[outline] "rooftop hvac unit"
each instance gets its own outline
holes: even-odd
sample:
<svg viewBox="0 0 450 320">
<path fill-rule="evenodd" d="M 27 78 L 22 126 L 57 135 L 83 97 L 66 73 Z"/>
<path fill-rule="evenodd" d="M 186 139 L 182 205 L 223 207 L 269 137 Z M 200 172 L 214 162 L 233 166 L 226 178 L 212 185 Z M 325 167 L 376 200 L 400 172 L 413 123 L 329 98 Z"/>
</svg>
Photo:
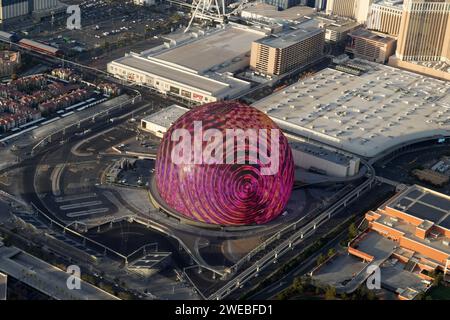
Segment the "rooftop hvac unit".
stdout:
<svg viewBox="0 0 450 320">
<path fill-rule="evenodd" d="M 448 246 L 450 245 L 449 241 L 447 240 L 443 240 L 442 243 L 443 245 Z"/>
</svg>

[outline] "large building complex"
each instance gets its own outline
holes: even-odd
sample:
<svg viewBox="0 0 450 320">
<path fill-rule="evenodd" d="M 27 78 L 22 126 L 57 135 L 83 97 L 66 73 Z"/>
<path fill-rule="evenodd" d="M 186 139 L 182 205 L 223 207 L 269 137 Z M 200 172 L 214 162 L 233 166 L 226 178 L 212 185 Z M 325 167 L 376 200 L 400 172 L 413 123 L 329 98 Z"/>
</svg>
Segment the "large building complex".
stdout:
<svg viewBox="0 0 450 320">
<path fill-rule="evenodd" d="M 350 32 L 356 29 L 360 26 L 360 23 L 348 18 L 344 18 L 336 16 L 329 16 L 321 14 L 316 14 L 313 18 L 314 21 L 316 21 L 319 27 L 325 29 L 325 39 L 327 42 L 336 43 L 343 42 L 346 40 L 349 33 Z"/>
<path fill-rule="evenodd" d="M 254 106 L 268 115 L 285 130 L 293 134 L 312 139 L 361 156 L 372 157 L 390 148 L 400 144 L 430 137 L 450 134 L 450 83 L 395 68 L 354 58 L 344 69 L 354 74 L 329 68 L 321 71 L 309 78 L 304 79 L 255 103 Z"/>
<path fill-rule="evenodd" d="M 299 26 L 306 25 L 324 29 L 325 31 L 325 40 L 333 43 L 345 41 L 348 33 L 349 32 L 360 26 L 360 24 L 352 19 L 343 17 L 326 15 L 322 13 L 316 12 L 316 9 L 304 6 L 300 6 L 292 7 L 288 9 L 280 11 L 276 9 L 276 7 L 257 2 L 250 5 L 241 12 L 241 17 L 252 21 L 250 22 L 258 21 L 262 23 L 268 23 L 274 25 L 288 25 L 296 27 L 295 24 L 299 24 Z"/>
<path fill-rule="evenodd" d="M 251 43 L 267 35 L 262 31 L 240 25 L 228 24 L 228 25 L 210 30 L 201 30 L 188 34 L 174 35 L 163 45 L 143 52 L 139 54 L 131 53 L 122 58 L 110 62 L 107 67 L 108 72 L 118 78 L 134 83 L 154 88 L 162 93 L 174 95 L 196 103 L 203 103 L 234 98 L 246 91 L 250 88 L 250 83 L 233 77 L 233 72 L 249 67 Z"/>
<path fill-rule="evenodd" d="M 356 57 L 364 58 L 364 59 L 380 63 L 384 63 L 388 61 L 390 56 L 391 56 L 395 53 L 396 45 L 396 39 L 386 35 L 372 32 L 362 28 L 354 31 L 349 34 L 349 42 L 346 47 L 346 51 L 352 53 Z"/>
<path fill-rule="evenodd" d="M 397 274 L 407 271 L 426 281 L 431 281 L 430 274 L 438 269 L 446 274 L 450 267 L 450 197 L 416 185 L 405 189 L 375 211 L 371 211 L 366 214 L 366 219 L 368 223 L 368 230 L 351 242 L 348 249 L 349 253 L 370 263 L 382 264 L 386 259 L 391 258 L 391 263 L 401 264 L 404 268 L 396 267 Z M 394 244 L 392 248 L 388 250 L 388 246 L 378 245 L 387 240 L 377 240 L 378 244 L 373 247 L 380 251 L 386 251 L 383 259 L 378 259 L 370 250 L 365 250 L 364 242 L 370 237 L 375 237 L 371 233 L 376 233 Z M 411 299 L 418 293 L 410 288 L 404 287 L 399 293 L 401 299 Z"/>
<path fill-rule="evenodd" d="M 399 34 L 397 53 L 396 54 L 400 60 L 409 61 L 446 61 L 450 62 L 450 1 L 424 1 L 406 0 L 404 3 L 403 16 Z"/>
<path fill-rule="evenodd" d="M 389 64 L 417 72 L 438 77 L 443 79 L 450 80 L 450 1 L 429 1 L 405 0 L 403 4 L 403 12 L 399 34 L 396 55 L 391 57 Z"/>
<path fill-rule="evenodd" d="M 367 27 L 372 30 L 388 34 L 398 38 L 396 54 L 391 56 L 389 63 L 394 66 L 448 80 L 450 79 L 450 1 L 446 0 L 431 0 L 427 1 L 421 0 L 391 0 L 389 1 L 379 1 L 372 4 L 367 23 Z"/>
<path fill-rule="evenodd" d="M 398 38 L 396 52 L 390 56 L 389 65 L 402 68 L 443 79 L 450 80 L 450 0 L 445 0 L 331 0 L 327 2 L 326 14 L 354 19 L 364 25 L 370 30 L 383 33 Z"/>
<path fill-rule="evenodd" d="M 0 0 L 0 22 L 4 22 L 13 19 L 25 16 L 31 14 L 36 18 L 40 18 L 44 16 L 49 15 L 53 12 L 58 11 L 65 9 L 65 5 L 61 4 L 58 0 Z"/>
<path fill-rule="evenodd" d="M 250 64 L 251 68 L 259 73 L 271 76 L 283 74 L 303 65 L 310 63 L 323 56 L 324 43 L 325 41 L 324 34 L 324 30 L 316 27 L 300 27 L 293 29 L 283 33 L 257 40 L 252 44 Z"/>
</svg>

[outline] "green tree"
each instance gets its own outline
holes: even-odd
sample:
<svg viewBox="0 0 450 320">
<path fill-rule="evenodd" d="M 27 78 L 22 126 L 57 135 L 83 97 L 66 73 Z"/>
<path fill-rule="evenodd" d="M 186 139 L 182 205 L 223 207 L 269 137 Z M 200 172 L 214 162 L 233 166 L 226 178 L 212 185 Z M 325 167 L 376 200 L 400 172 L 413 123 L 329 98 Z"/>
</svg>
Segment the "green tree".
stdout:
<svg viewBox="0 0 450 320">
<path fill-rule="evenodd" d="M 302 279 L 300 277 L 296 277 L 293 282 L 293 287 L 296 288 L 300 286 L 302 286 Z"/>
<path fill-rule="evenodd" d="M 317 266 L 321 265 L 326 259 L 326 257 L 322 254 L 320 254 L 317 259 L 316 262 Z"/>
<path fill-rule="evenodd" d="M 356 226 L 353 222 L 352 224 L 350 224 L 348 232 L 349 234 L 349 239 L 352 239 L 356 237 L 358 233 L 358 231 Z"/>
<path fill-rule="evenodd" d="M 376 300 L 377 297 L 376 296 L 374 291 L 373 290 L 369 290 L 369 292 L 367 292 L 367 300 Z"/>
<path fill-rule="evenodd" d="M 110 47 L 111 46 L 109 41 L 105 41 L 103 44 L 103 49 L 104 47 L 105 51 L 109 51 Z"/>
<path fill-rule="evenodd" d="M 130 293 L 126 292 L 119 292 L 118 294 L 118 298 L 122 300 L 132 300 L 133 298 L 133 297 Z"/>
<path fill-rule="evenodd" d="M 335 253 L 336 252 L 334 248 L 330 248 L 328 251 L 328 255 L 327 253 L 328 257 L 329 257 L 333 256 Z"/>
<path fill-rule="evenodd" d="M 328 300 L 335 300 L 336 298 L 336 290 L 335 288 L 330 286 L 330 287 L 327 288 L 325 292 L 325 299 Z"/>
<path fill-rule="evenodd" d="M 287 295 L 285 291 L 282 292 L 277 295 L 277 299 L 280 300 L 286 300 L 288 299 Z"/>
<path fill-rule="evenodd" d="M 295 278 L 292 286 L 294 293 L 301 294 L 303 293 L 305 288 L 304 289 L 303 281 L 301 277 L 296 277 L 298 278 Z"/>
</svg>

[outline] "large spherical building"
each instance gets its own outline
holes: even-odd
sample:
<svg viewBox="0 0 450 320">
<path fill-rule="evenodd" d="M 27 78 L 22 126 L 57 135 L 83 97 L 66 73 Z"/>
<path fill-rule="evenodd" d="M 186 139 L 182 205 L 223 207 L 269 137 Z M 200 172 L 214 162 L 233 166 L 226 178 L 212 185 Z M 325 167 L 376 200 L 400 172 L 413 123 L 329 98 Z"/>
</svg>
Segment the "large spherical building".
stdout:
<svg viewBox="0 0 450 320">
<path fill-rule="evenodd" d="M 236 102 L 217 102 L 198 107 L 186 113 L 171 126 L 164 136 L 159 149 L 156 164 L 156 185 L 160 196 L 170 208 L 185 217 L 198 222 L 225 226 L 240 225 L 263 224 L 269 222 L 281 214 L 291 194 L 294 180 L 294 165 L 291 150 L 285 137 L 275 123 L 267 116 L 255 108 Z M 255 146 L 255 139 L 244 139 L 242 134 L 238 134 L 236 140 L 227 139 L 227 133 L 231 130 L 241 129 L 248 133 L 252 131 L 258 133 L 258 141 Z M 275 151 L 279 155 L 276 169 L 268 175 L 267 169 L 274 161 Z M 206 160 L 208 155 L 215 160 Z M 243 139 L 244 143 L 233 142 Z M 242 161 L 243 154 L 246 161 Z"/>
</svg>

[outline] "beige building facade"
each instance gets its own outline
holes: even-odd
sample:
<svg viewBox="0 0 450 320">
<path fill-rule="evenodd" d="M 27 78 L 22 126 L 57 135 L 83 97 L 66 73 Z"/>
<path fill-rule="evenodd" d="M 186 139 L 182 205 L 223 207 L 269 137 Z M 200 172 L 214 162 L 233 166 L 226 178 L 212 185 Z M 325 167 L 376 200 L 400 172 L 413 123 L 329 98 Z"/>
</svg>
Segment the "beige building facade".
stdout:
<svg viewBox="0 0 450 320">
<path fill-rule="evenodd" d="M 364 29 L 359 29 L 349 34 L 350 41 L 346 48 L 346 51 L 352 53 L 356 57 L 379 63 L 387 63 L 391 55 L 395 54 L 396 44 L 396 39 L 386 35 L 380 34 Z"/>
<path fill-rule="evenodd" d="M 442 1 L 406 0 L 403 5 L 404 6 L 398 41 L 397 54 L 397 58 L 403 61 L 443 61 L 450 62 L 450 0 Z"/>
<path fill-rule="evenodd" d="M 253 42 L 251 51 L 250 66 L 256 72 L 269 76 L 280 75 L 290 71 L 300 66 L 320 58 L 323 54 L 325 39 L 325 33 L 323 29 L 315 28 L 309 28 L 307 29 L 299 29 L 291 31 L 276 37 L 270 36 Z"/>
<path fill-rule="evenodd" d="M 402 7 L 400 6 L 385 5 L 383 2 L 379 4 L 372 4 L 369 14 L 367 22 L 367 28 L 373 30 L 388 34 L 396 37 L 399 35 L 403 11 Z"/>
<path fill-rule="evenodd" d="M 372 4 L 373 0 L 327 0 L 326 13 L 330 15 L 336 15 L 340 16 L 354 19 L 360 23 L 365 23 L 367 19 L 371 4 Z"/>
</svg>

